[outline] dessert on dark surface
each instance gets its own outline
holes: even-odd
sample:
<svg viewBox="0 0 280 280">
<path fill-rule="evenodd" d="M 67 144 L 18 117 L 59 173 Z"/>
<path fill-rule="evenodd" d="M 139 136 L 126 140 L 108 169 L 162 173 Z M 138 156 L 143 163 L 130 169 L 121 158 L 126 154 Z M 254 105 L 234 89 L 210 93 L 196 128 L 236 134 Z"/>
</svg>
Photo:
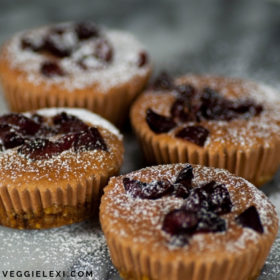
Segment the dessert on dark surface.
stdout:
<svg viewBox="0 0 280 280">
<path fill-rule="evenodd" d="M 120 176 L 111 178 L 103 196 L 100 209 L 100 221 L 110 250 L 112 261 L 124 279 L 182 279 L 199 280 L 205 279 L 222 280 L 226 279 L 239 280 L 255 279 L 259 274 L 278 231 L 278 221 L 275 209 L 266 196 L 245 179 L 236 176 L 225 170 L 186 164 L 169 164 L 149 167 Z"/>
</svg>

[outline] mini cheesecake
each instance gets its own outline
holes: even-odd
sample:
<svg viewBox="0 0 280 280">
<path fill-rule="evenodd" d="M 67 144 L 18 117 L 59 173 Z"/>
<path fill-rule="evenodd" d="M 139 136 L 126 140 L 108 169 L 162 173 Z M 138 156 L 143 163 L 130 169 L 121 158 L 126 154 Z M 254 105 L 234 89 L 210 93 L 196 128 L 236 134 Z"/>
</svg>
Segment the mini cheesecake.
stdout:
<svg viewBox="0 0 280 280">
<path fill-rule="evenodd" d="M 119 271 L 123 279 L 178 280 L 186 279 L 191 280 L 247 280 L 256 279 L 263 265 L 278 231 L 278 220 L 275 208 L 264 194 L 245 179 L 236 176 L 225 170 L 186 164 L 172 164 L 149 167 L 120 176 L 111 178 L 103 196 L 100 209 L 100 219 L 103 231 L 105 235 L 113 263 Z"/>
<path fill-rule="evenodd" d="M 119 125 L 126 119 L 129 106 L 134 98 L 138 95 L 146 84 L 151 71 L 151 64 L 146 49 L 131 35 L 122 31 L 107 29 L 92 22 L 84 22 L 76 23 L 68 23 L 56 24 L 21 32 L 15 35 L 3 45 L 0 55 L 0 77 L 6 99 L 12 111 L 21 112 L 47 107 L 79 107 L 88 109 Z"/>
<path fill-rule="evenodd" d="M 264 85 L 249 81 L 233 78 L 188 75 L 175 79 L 163 73 L 145 93 L 136 100 L 131 109 L 131 122 L 144 152 L 146 158 L 149 163 L 166 163 L 187 162 L 226 169 L 235 174 L 245 178 L 259 187 L 271 179 L 279 167 L 280 161 L 280 95 L 276 90 Z"/>
<path fill-rule="evenodd" d="M 99 205 L 99 201 L 102 191 L 110 176 L 118 174 L 122 163 L 123 153 L 122 137 L 114 126 L 100 117 L 88 111 L 81 109 L 59 108 L 51 108 L 22 114 L 12 113 L 0 116 L 0 199 L 0 225 L 21 229 L 25 228 L 36 229 L 54 227 L 77 222 L 83 220 L 96 214 Z"/>
</svg>

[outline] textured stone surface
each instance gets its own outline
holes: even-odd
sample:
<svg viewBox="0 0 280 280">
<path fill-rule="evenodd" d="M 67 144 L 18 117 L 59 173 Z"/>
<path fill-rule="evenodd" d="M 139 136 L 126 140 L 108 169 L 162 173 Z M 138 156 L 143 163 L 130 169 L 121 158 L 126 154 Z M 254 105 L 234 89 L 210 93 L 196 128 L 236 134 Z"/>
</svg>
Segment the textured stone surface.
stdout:
<svg viewBox="0 0 280 280">
<path fill-rule="evenodd" d="M 54 22 L 90 19 L 114 28 L 120 28 L 134 33 L 147 47 L 153 60 L 156 72 L 163 68 L 176 75 L 188 72 L 221 74 L 254 79 L 279 87 L 280 54 L 279 49 L 280 39 L 280 1 L 249 0 L 243 1 L 227 1 L 217 0 L 205 1 L 165 0 L 149 1 L 133 0 L 97 1 L 85 0 L 81 2 L 73 0 L 24 1 L 16 0 L 12 1 L 2 0 L 0 4 L 0 44 L 14 33 L 29 28 Z M 78 271 L 93 270 L 93 277 L 84 278 L 66 277 L 62 279 L 119 279 L 118 274 L 111 265 L 103 237 L 96 223 L 82 223 L 57 229 L 40 231 L 18 231 L 0 227 L 0 270 L 33 270 L 53 270 Z M 126 152 L 123 173 L 140 168 L 145 165 L 135 139 L 127 127 L 125 138 Z M 280 278 L 280 235 L 273 247 L 259 280 L 275 280 Z M 269 195 L 280 213 L 280 174 L 279 172 L 272 182 L 263 187 L 263 191 Z M 1 95 L 0 104 L 0 113 L 7 112 L 7 108 Z"/>
</svg>

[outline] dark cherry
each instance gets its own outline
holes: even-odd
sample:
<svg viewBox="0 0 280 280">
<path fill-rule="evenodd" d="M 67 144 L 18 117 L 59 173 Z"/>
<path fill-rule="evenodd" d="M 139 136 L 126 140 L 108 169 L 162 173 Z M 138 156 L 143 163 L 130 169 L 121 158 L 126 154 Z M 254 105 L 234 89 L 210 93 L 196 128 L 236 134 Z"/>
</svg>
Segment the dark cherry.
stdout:
<svg viewBox="0 0 280 280">
<path fill-rule="evenodd" d="M 79 136 L 79 133 L 71 133 L 60 137 L 56 142 L 61 152 L 64 151 L 68 150 L 74 147 L 74 144 L 77 140 Z"/>
<path fill-rule="evenodd" d="M 201 126 L 197 125 L 195 126 L 191 126 L 185 127 L 181 129 L 177 132 L 175 136 L 191 142 L 195 144 L 200 146 L 204 146 L 204 144 L 209 134 L 209 131 L 205 128 Z"/>
<path fill-rule="evenodd" d="M 167 132 L 174 128 L 176 125 L 175 121 L 170 117 L 168 117 L 158 114 L 151 109 L 148 109 L 146 113 L 146 120 L 149 126 L 152 131 L 158 134 Z"/>
<path fill-rule="evenodd" d="M 170 90 L 174 89 L 175 85 L 174 84 L 173 78 L 166 72 L 161 72 L 156 78 L 152 84 L 152 88 L 155 90 Z"/>
<path fill-rule="evenodd" d="M 222 184 L 218 184 L 214 181 L 205 184 L 199 187 L 192 189 L 188 197 L 185 201 L 184 208 L 189 210 L 196 211 L 203 209 L 213 212 L 220 215 L 225 214 L 230 212 L 232 208 L 232 204 L 229 193 L 226 187 Z"/>
<path fill-rule="evenodd" d="M 134 198 L 139 197 L 141 196 L 142 188 L 147 184 L 138 180 L 134 180 L 127 177 L 126 176 L 123 180 L 123 184 L 126 191 L 130 193 Z"/>
<path fill-rule="evenodd" d="M 94 23 L 89 21 L 85 22 L 83 22 L 77 23 L 75 27 L 75 31 L 79 39 L 82 40 L 88 39 L 93 37 L 97 37 L 101 34 L 100 33 L 98 26 Z"/>
<path fill-rule="evenodd" d="M 132 180 L 126 177 L 123 180 L 124 187 L 126 191 L 130 193 L 134 198 L 138 197 L 144 199 L 158 199 L 164 196 L 172 193 L 174 189 L 173 185 L 168 181 L 166 180 L 159 181 L 155 181 L 150 183 L 144 183 L 140 181 L 136 180 Z"/>
<path fill-rule="evenodd" d="M 232 207 L 232 203 L 230 197 L 230 195 L 227 188 L 222 184 L 215 184 L 212 191 L 209 196 L 209 198 L 210 210 L 218 214 L 225 214 L 231 212 Z"/>
<path fill-rule="evenodd" d="M 47 35 L 44 40 L 43 48 L 42 50 L 49 53 L 54 56 L 61 58 L 67 57 L 71 55 L 72 49 L 69 47 L 65 47 L 64 44 L 58 42 L 60 41 L 55 37 L 59 36 L 60 35 L 51 33 Z"/>
<path fill-rule="evenodd" d="M 238 118 L 242 115 L 247 116 L 256 116 L 260 114 L 263 109 L 262 105 L 256 104 L 250 100 L 245 100 L 233 101 L 224 97 L 219 94 L 214 90 L 210 88 L 204 88 L 202 92 L 201 98 L 202 104 L 200 110 L 201 114 L 205 119 L 212 120 L 222 120 L 229 121 L 233 119 Z"/>
<path fill-rule="evenodd" d="M 35 52 L 37 52 L 41 51 L 43 46 L 42 45 L 42 44 L 35 43 L 35 42 L 30 39 L 26 37 L 27 38 L 22 38 L 21 43 L 21 48 L 25 50 L 25 49 L 29 49 Z"/>
<path fill-rule="evenodd" d="M 101 150 L 108 151 L 107 146 L 102 136 L 97 128 L 93 127 L 89 127 L 87 130 L 80 132 L 82 133 L 77 134 L 77 138 L 74 141 L 74 147 L 75 151 L 90 150 Z"/>
<path fill-rule="evenodd" d="M 244 227 L 248 227 L 258 232 L 259 233 L 263 233 L 264 231 L 260 218 L 259 214 L 255 206 L 251 206 L 248 208 L 237 217 L 236 218 L 236 222 L 242 226 Z"/>
<path fill-rule="evenodd" d="M 146 185 L 142 190 L 141 198 L 146 199 L 158 199 L 166 195 L 170 194 L 174 191 L 174 187 L 173 186 L 169 181 L 165 180 L 160 180 L 162 181 L 155 181 Z"/>
<path fill-rule="evenodd" d="M 190 112 L 190 107 L 185 100 L 181 99 L 176 99 L 172 105 L 170 111 L 170 113 L 174 119 L 175 119 L 182 122 L 192 121 L 192 115 Z"/>
<path fill-rule="evenodd" d="M 24 155 L 28 158 L 34 160 L 38 160 L 51 158 L 52 156 L 57 155 L 61 153 L 60 146 L 55 143 L 43 138 L 37 138 L 26 141 L 25 142 L 18 150 L 19 153 Z"/>
<path fill-rule="evenodd" d="M 192 85 L 188 84 L 183 84 L 176 86 L 175 89 L 178 94 L 179 92 L 180 98 L 182 98 L 186 99 L 193 98 L 196 93 L 196 90 Z"/>
<path fill-rule="evenodd" d="M 244 114 L 248 113 L 249 115 L 256 116 L 260 114 L 263 110 L 263 106 L 260 104 L 255 104 L 253 101 L 249 100 L 243 100 L 242 102 L 236 103 L 231 104 L 230 109 L 234 111 L 239 114 Z"/>
<path fill-rule="evenodd" d="M 199 211 L 202 209 L 208 210 L 209 208 L 209 197 L 207 192 L 202 188 L 197 187 L 192 189 L 188 197 L 186 198 L 182 207 L 183 208 L 189 211 Z"/>
<path fill-rule="evenodd" d="M 179 183 L 173 185 L 175 190 L 174 193 L 175 196 L 178 197 L 182 198 L 184 199 L 188 197 L 191 191 L 192 187 L 190 186 L 185 186 Z"/>
<path fill-rule="evenodd" d="M 216 213 L 210 211 L 204 210 L 206 209 L 201 209 L 197 214 L 199 221 L 198 225 L 196 229 L 196 233 L 200 233 L 217 232 L 222 232 L 226 230 L 226 224 L 225 220 L 219 217 Z"/>
<path fill-rule="evenodd" d="M 11 125 L 3 123 L 0 123 L 0 138 L 3 139 L 7 134 L 8 133 L 12 131 L 14 131 L 14 129 Z"/>
<path fill-rule="evenodd" d="M 148 59 L 148 54 L 144 51 L 143 51 L 139 53 L 138 63 L 138 67 L 142 67 L 144 66 L 148 63 L 149 57 Z"/>
<path fill-rule="evenodd" d="M 174 184 L 175 191 L 175 195 L 176 197 L 187 198 L 189 195 L 192 189 L 193 170 L 191 165 L 187 165 L 186 167 L 181 170 L 177 176 L 176 180 Z"/>
<path fill-rule="evenodd" d="M 96 44 L 94 53 L 97 58 L 103 61 L 108 63 L 108 62 L 112 61 L 113 55 L 113 49 L 109 42 L 108 41 L 104 39 L 100 39 Z"/>
<path fill-rule="evenodd" d="M 34 135 L 37 133 L 40 128 L 40 124 L 30 118 L 27 117 L 21 114 L 11 113 L 9 114 L 7 114 L 0 117 L 0 124 L 7 124 L 13 127 L 20 133 L 28 135 Z"/>
<path fill-rule="evenodd" d="M 2 144 L 5 148 L 6 149 L 10 149 L 16 147 L 17 147 L 23 144 L 25 139 L 24 138 L 24 137 L 15 132 L 8 132 L 10 133 L 6 133 L 3 138 L 1 136 Z"/>
<path fill-rule="evenodd" d="M 88 128 L 88 125 L 78 118 L 72 115 L 70 115 L 65 112 L 61 112 L 53 117 L 53 122 L 58 133 L 67 133 L 78 132 L 89 129 Z"/>
<path fill-rule="evenodd" d="M 191 186 L 192 180 L 194 176 L 193 173 L 193 169 L 191 165 L 189 164 L 187 164 L 178 174 L 175 182 L 176 184 L 179 183 L 185 186 Z"/>
<path fill-rule="evenodd" d="M 232 112 L 234 111 L 229 110 L 229 107 L 231 103 L 231 101 L 227 100 L 217 93 L 217 92 L 210 88 L 204 88 L 202 92 L 201 98 L 202 104 L 200 108 L 200 113 L 204 119 L 211 120 L 222 120 L 229 121 L 236 117 L 236 113 Z"/>
<path fill-rule="evenodd" d="M 61 67 L 60 67 L 58 63 L 50 61 L 47 61 L 42 63 L 41 68 L 40 70 L 43 75 L 49 78 L 51 78 L 57 76 L 64 76 L 65 74 Z"/>
<path fill-rule="evenodd" d="M 177 209 L 170 212 L 164 217 L 162 229 L 166 232 L 172 235 L 190 234 L 194 233 L 198 225 L 199 221 L 197 214 L 197 213 L 183 209 Z"/>
<path fill-rule="evenodd" d="M 197 233 L 222 232 L 226 230 L 226 224 L 225 220 L 221 218 L 216 214 L 212 212 L 202 209 L 198 211 L 192 211 L 182 208 L 173 210 L 167 214 L 164 218 L 162 228 L 163 230 L 172 235 L 179 235 L 184 234 L 192 235 Z"/>
</svg>

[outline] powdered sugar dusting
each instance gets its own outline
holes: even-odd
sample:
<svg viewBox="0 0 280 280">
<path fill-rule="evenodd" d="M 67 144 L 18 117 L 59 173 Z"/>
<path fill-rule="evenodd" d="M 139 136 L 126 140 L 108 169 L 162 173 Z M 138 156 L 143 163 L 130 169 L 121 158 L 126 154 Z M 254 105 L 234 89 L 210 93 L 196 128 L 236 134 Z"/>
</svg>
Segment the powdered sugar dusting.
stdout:
<svg viewBox="0 0 280 280">
<path fill-rule="evenodd" d="M 222 169 L 218 169 L 196 166 L 194 172 L 193 186 L 195 187 L 204 182 L 208 182 L 214 179 L 217 183 L 224 183 L 230 193 L 233 204 L 232 212 L 223 216 L 227 223 L 227 228 L 226 232 L 206 234 L 196 234 L 189 240 L 190 244 L 183 248 L 193 253 L 205 251 L 213 252 L 216 250 L 225 250 L 233 252 L 246 248 L 248 242 L 257 243 L 262 239 L 262 235 L 258 234 L 249 228 L 244 228 L 236 224 L 235 217 L 252 205 L 255 205 L 259 213 L 264 229 L 264 234 L 267 234 L 275 225 L 275 209 L 262 192 L 244 179 L 239 178 Z M 125 192 L 122 182 L 122 177 L 111 179 L 110 187 L 106 189 L 102 202 L 103 209 L 101 215 L 109 216 L 109 223 L 106 227 L 107 230 L 117 233 L 121 237 L 128 237 L 133 239 L 137 243 L 145 244 L 154 250 L 158 250 L 164 248 L 174 249 L 169 244 L 170 237 L 161 229 L 164 216 L 171 210 L 179 208 L 183 203 L 183 199 L 168 196 L 155 200 L 135 199 L 130 194 Z M 145 182 L 166 179 L 174 181 L 177 173 L 185 166 L 182 164 L 170 165 L 150 167 L 125 175 L 132 179 L 136 179 Z M 115 184 L 112 189 L 111 184 Z M 119 232 L 120 227 L 123 229 Z"/>
<path fill-rule="evenodd" d="M 0 234 L 1 242 L 0 251 L 1 271 L 11 270 L 20 271 L 30 271 L 38 270 L 38 267 L 42 267 L 45 272 L 54 271 L 61 271 L 60 277 L 56 277 L 53 279 L 77 279 L 75 273 L 82 272 L 90 272 L 91 276 L 78 279 L 93 279 L 97 280 L 112 279 L 118 275 L 113 267 L 109 258 L 109 254 L 103 234 L 99 227 L 97 222 L 91 221 L 53 229 L 43 230 L 20 231 L 1 227 Z M 31 277 L 27 279 L 50 279 L 51 277 Z M 63 278 L 62 271 L 66 272 Z M 8 277 L 4 279 L 16 279 Z M 72 277 L 69 272 L 73 273 Z"/>
<path fill-rule="evenodd" d="M 118 129 L 112 124 L 103 118 L 98 115 L 84 109 L 74 108 L 44 108 L 46 109 L 41 109 L 35 112 L 37 112 L 37 113 L 47 117 L 51 117 L 55 115 L 60 113 L 65 112 L 71 115 L 73 115 L 79 118 L 85 122 L 88 122 L 95 126 L 100 126 L 108 130 L 112 133 L 116 135 L 119 139 L 123 138 Z"/>
<path fill-rule="evenodd" d="M 75 116 L 88 123 L 98 127 L 102 134 L 104 140 L 108 147 L 108 151 L 97 149 L 89 151 L 75 152 L 74 149 L 68 149 L 53 157 L 34 161 L 24 157 L 17 152 L 17 148 L 4 150 L 0 155 L 0 165 L 1 169 L 0 178 L 0 185 L 6 184 L 21 186 L 32 184 L 39 182 L 46 181 L 52 184 L 65 182 L 72 179 L 78 180 L 90 176 L 95 172 L 103 174 L 104 170 L 110 174 L 111 172 L 115 173 L 118 169 L 122 161 L 122 146 L 121 142 L 122 136 L 117 129 L 107 121 L 97 115 L 83 109 L 54 108 L 44 109 L 35 112 L 47 118 L 54 116 L 59 113 L 64 112 Z M 118 136 L 119 141 L 115 142 Z M 32 113 L 26 113 L 27 116 Z"/>
<path fill-rule="evenodd" d="M 203 120 L 198 124 L 211 131 L 205 143 L 204 147 L 230 146 L 251 148 L 253 146 L 262 145 L 267 148 L 271 145 L 275 144 L 275 141 L 280 141 L 280 113 L 279 109 L 280 99 L 280 95 L 278 91 L 266 85 L 226 78 L 221 82 L 219 79 L 219 84 L 212 76 L 199 77 L 189 75 L 186 83 L 190 83 L 197 87 L 199 83 L 201 88 L 201 79 L 210 79 L 203 85 L 217 90 L 217 92 L 231 99 L 244 99 L 248 98 L 253 100 L 263 106 L 263 110 L 260 115 L 248 118 L 240 118 L 229 121 Z M 147 126 L 145 118 L 147 109 L 150 108 L 161 115 L 169 116 L 171 107 L 175 99 L 173 92 L 159 92 L 147 91 L 144 95 L 139 98 L 134 108 L 135 115 L 137 119 L 136 121 L 137 125 Z M 178 127 L 172 130 L 168 133 L 173 141 L 186 141 L 177 138 L 174 136 L 179 129 L 187 125 L 194 125 L 197 123 L 191 122 L 185 123 L 178 123 Z"/>
<path fill-rule="evenodd" d="M 145 48 L 131 35 L 127 33 L 115 30 L 103 30 L 103 36 L 112 45 L 114 54 L 112 62 L 107 64 L 101 63 L 94 56 L 87 58 L 92 51 L 92 45 L 96 43 L 98 39 L 94 38 L 78 42 L 75 33 L 70 29 L 71 25 L 69 22 L 66 27 L 70 28 L 59 41 L 60 46 L 77 46 L 71 55 L 60 59 L 60 64 L 67 74 L 61 77 L 57 76 L 51 78 L 47 78 L 40 74 L 40 66 L 46 60 L 46 56 L 27 49 L 21 49 L 21 41 L 24 36 L 40 42 L 40 38 L 48 32 L 52 26 L 35 29 L 30 31 L 22 32 L 14 36 L 10 41 L 7 48 L 8 53 L 8 57 L 12 67 L 22 70 L 29 81 L 35 84 L 45 83 L 47 85 L 58 84 L 64 87 L 70 92 L 78 89 L 82 89 L 93 85 L 105 92 L 113 87 L 126 83 L 137 76 L 145 76 L 149 71 L 150 65 L 148 64 L 141 67 L 138 66 L 139 55 Z M 79 66 L 79 61 L 86 58 L 85 61 L 90 70 L 86 71 Z"/>
</svg>

